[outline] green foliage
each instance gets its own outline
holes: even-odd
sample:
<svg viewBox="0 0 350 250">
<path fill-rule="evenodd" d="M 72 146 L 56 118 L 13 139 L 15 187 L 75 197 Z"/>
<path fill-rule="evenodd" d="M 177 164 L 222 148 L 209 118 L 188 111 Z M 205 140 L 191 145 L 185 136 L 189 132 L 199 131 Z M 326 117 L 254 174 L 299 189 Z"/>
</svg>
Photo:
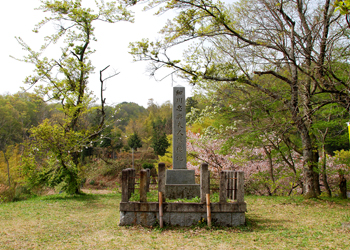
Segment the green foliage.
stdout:
<svg viewBox="0 0 350 250">
<path fill-rule="evenodd" d="M 146 114 L 146 110 L 144 107 L 132 102 L 128 103 L 129 102 L 122 102 L 114 107 L 114 112 L 111 117 L 111 119 L 115 125 L 117 125 L 121 131 L 125 132 L 126 127 L 129 123 L 131 120 L 136 119 L 140 116 L 144 114 Z"/>
<path fill-rule="evenodd" d="M 125 152 L 129 152 L 131 148 L 130 149 L 129 145 L 124 145 L 123 148 L 124 153 Z"/>
<path fill-rule="evenodd" d="M 151 143 L 152 143 L 151 146 L 154 150 L 155 153 L 160 156 L 164 156 L 167 151 L 166 151 L 170 144 L 168 141 L 165 131 L 165 129 L 166 119 L 162 120 L 158 118 L 155 122 L 152 122 L 153 132 Z"/>
<path fill-rule="evenodd" d="M 168 135 L 167 137 L 169 144 L 168 149 L 167 147 L 166 152 L 163 156 L 159 156 L 159 162 L 161 162 L 165 163 L 166 167 L 169 168 L 172 166 L 172 155 L 173 157 L 172 150 L 173 150 L 172 147 L 172 135 Z"/>
<path fill-rule="evenodd" d="M 334 151 L 336 159 L 334 163 L 342 165 L 342 168 L 338 171 L 341 171 L 343 175 L 346 172 L 350 172 L 350 151 L 340 150 L 342 151 Z"/>
<path fill-rule="evenodd" d="M 40 52 L 35 52 L 20 38 L 16 39 L 28 54 L 22 61 L 35 64 L 34 75 L 27 77 L 25 81 L 43 98 L 61 103 L 60 110 L 64 115 L 57 122 L 46 120 L 38 126 L 30 129 L 31 139 L 28 143 L 22 167 L 23 176 L 29 184 L 33 186 L 44 185 L 57 188 L 70 194 L 79 192 L 82 170 L 80 162 L 80 156 L 83 147 L 90 147 L 94 144 L 93 140 L 100 134 L 104 127 L 104 119 L 99 119 L 100 123 L 90 131 L 82 126 L 83 117 L 88 113 L 93 97 L 87 86 L 89 77 L 94 69 L 89 58 L 94 52 L 90 46 L 92 41 L 96 41 L 93 24 L 97 20 L 110 23 L 114 23 L 121 20 L 132 21 L 130 13 L 121 5 L 117 6 L 116 2 L 107 3 L 95 1 L 97 11 L 82 6 L 81 0 L 71 1 L 49 1 L 41 0 L 40 10 L 52 14 L 35 26 L 34 32 L 38 32 L 45 24 L 53 23 L 60 27 L 57 32 L 44 38 L 46 42 L 42 47 Z M 60 39 L 64 40 L 60 55 L 52 59 L 42 56 L 49 44 L 57 44 Z M 107 139 L 102 141 L 106 146 L 111 142 Z M 103 109 L 98 118 L 105 115 Z"/>
<path fill-rule="evenodd" d="M 340 13 L 340 14 L 344 15 L 348 15 L 350 11 L 350 1 L 348 0 L 337 0 L 334 2 L 334 6 L 336 7 L 335 11 L 339 11 Z"/>
<path fill-rule="evenodd" d="M 162 14 L 169 10 L 179 10 L 171 22 L 167 22 L 161 31 L 163 37 L 155 43 L 146 39 L 130 44 L 131 53 L 136 61 L 150 61 L 150 74 L 154 76 L 159 69 L 170 68 L 170 74 L 176 74 L 196 86 L 198 93 L 202 93 L 208 100 L 208 108 L 202 114 L 213 120 L 213 124 L 202 133 L 214 137 L 231 138 L 227 144 L 243 146 L 272 148 L 271 154 L 279 154 L 288 166 L 293 166 L 288 153 L 293 151 L 303 156 L 305 193 L 315 198 L 317 192 L 315 183 L 317 174 L 314 170 L 318 159 L 317 150 L 320 146 L 312 127 L 317 120 L 317 111 L 335 102 L 349 112 L 349 93 L 345 91 L 350 87 L 348 62 L 349 54 L 345 45 L 349 42 L 348 30 L 342 28 L 349 23 L 349 19 L 343 19 L 333 13 L 333 6 L 328 1 L 314 3 L 308 2 L 268 3 L 262 0 L 225 2 L 215 1 L 170 1 L 165 5 L 159 5 L 162 1 L 152 0 L 148 7 L 161 6 L 156 14 Z M 189 44 L 184 53 L 185 60 L 180 60 L 167 52 L 181 44 Z M 343 15 L 349 13 L 349 0 L 334 3 Z M 304 30 L 308 30 L 308 36 L 302 43 L 297 42 Z M 335 134 L 342 130 L 336 128 Z M 198 109 L 193 115 L 199 115 Z M 331 34 L 338 34 L 334 38 Z M 329 42 L 335 46 L 328 46 Z M 194 120 L 189 120 L 192 125 Z"/>
<path fill-rule="evenodd" d="M 137 148 L 141 148 L 142 146 L 141 138 L 139 137 L 137 133 L 133 133 L 128 139 L 128 145 L 129 147 L 135 149 L 133 150 L 137 150 Z"/>
<path fill-rule="evenodd" d="M 192 97 L 188 97 L 187 99 L 186 97 L 186 114 L 192 111 L 190 110 L 193 108 L 197 108 L 198 106 L 198 101 Z"/>
<path fill-rule="evenodd" d="M 168 141 L 167 137 L 165 133 L 162 134 L 164 135 L 159 136 L 158 134 L 156 135 L 152 138 L 152 142 L 151 146 L 154 150 L 156 154 L 160 156 L 164 156 L 167 152 L 167 148 L 171 145 L 170 144 Z"/>
<path fill-rule="evenodd" d="M 142 164 L 142 168 L 145 169 L 153 169 L 154 167 L 154 165 L 155 164 L 146 162 Z"/>
</svg>

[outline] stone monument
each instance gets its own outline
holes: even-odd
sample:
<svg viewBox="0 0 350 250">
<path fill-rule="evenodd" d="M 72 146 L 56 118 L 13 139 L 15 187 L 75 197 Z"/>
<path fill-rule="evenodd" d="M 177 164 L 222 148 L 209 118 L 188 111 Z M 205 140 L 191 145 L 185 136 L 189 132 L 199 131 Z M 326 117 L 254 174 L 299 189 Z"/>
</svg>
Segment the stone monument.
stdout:
<svg viewBox="0 0 350 250">
<path fill-rule="evenodd" d="M 190 199 L 200 195 L 200 185 L 195 183 L 195 170 L 188 170 L 186 164 L 187 164 L 186 155 L 186 123 L 185 92 L 185 88 L 178 85 L 173 88 L 173 117 L 172 115 L 173 122 L 172 126 L 173 138 L 173 170 L 166 170 L 165 193 L 165 197 L 170 199 L 185 198 Z"/>
</svg>

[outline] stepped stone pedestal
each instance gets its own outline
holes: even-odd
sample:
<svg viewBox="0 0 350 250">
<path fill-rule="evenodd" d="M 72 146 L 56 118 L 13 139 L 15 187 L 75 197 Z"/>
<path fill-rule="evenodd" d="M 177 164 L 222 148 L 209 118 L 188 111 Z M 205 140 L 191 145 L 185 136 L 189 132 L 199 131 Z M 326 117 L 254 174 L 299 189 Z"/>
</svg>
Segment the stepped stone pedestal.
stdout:
<svg viewBox="0 0 350 250">
<path fill-rule="evenodd" d="M 165 192 L 166 198 L 171 199 L 184 198 L 191 199 L 195 197 L 200 197 L 200 185 L 195 183 L 195 170 L 179 169 L 173 170 L 166 170 L 166 177 Z"/>
</svg>

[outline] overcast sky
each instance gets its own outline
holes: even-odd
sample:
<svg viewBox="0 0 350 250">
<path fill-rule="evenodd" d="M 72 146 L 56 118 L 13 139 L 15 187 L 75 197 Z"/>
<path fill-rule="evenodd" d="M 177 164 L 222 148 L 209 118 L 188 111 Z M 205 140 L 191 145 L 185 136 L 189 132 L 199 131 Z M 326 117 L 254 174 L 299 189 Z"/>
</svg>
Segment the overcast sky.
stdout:
<svg viewBox="0 0 350 250">
<path fill-rule="evenodd" d="M 157 33 L 163 26 L 167 19 L 171 17 L 171 13 L 160 16 L 154 16 L 152 11 L 141 11 L 144 6 L 138 6 L 131 8 L 135 13 L 135 23 L 120 22 L 115 24 L 99 23 L 95 23 L 95 32 L 98 42 L 90 46 L 96 50 L 95 54 L 91 57 L 96 73 L 90 76 L 89 87 L 93 91 L 96 96 L 100 95 L 99 71 L 110 64 L 110 69 L 104 76 L 114 73 L 113 69 L 121 74 L 107 81 L 107 89 L 104 95 L 108 104 L 110 105 L 122 102 L 134 102 L 147 107 L 148 99 L 153 98 L 156 103 L 161 104 L 168 100 L 172 101 L 172 82 L 169 77 L 159 82 L 149 77 L 146 71 L 147 62 L 132 62 L 132 57 L 128 52 L 129 42 L 139 41 L 143 38 L 148 38 L 151 40 L 155 40 L 161 36 Z M 12 94 L 20 91 L 20 87 L 27 87 L 22 83 L 26 76 L 30 75 L 33 69 L 33 65 L 18 61 L 10 57 L 11 55 L 17 58 L 23 57 L 25 53 L 15 39 L 15 36 L 20 37 L 30 46 L 38 50 L 43 43 L 43 36 L 50 34 L 53 30 L 51 25 L 37 34 L 32 32 L 34 26 L 44 18 L 47 13 L 42 12 L 34 9 L 40 5 L 40 0 L 13 0 L 9 1 L 2 1 L 0 20 L 2 24 L 2 32 L 0 56 L 1 60 L 1 87 L 0 94 L 10 93 Z M 191 88 L 184 82 L 180 79 L 176 79 L 175 85 L 181 85 L 186 86 L 186 97 L 191 96 Z M 159 75 L 160 80 L 163 75 Z"/>
</svg>

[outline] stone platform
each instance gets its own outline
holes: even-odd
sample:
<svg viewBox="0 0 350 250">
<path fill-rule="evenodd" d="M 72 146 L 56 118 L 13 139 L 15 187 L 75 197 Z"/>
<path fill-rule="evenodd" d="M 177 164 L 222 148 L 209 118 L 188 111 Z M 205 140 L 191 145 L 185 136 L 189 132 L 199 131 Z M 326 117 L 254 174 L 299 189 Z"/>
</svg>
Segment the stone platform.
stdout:
<svg viewBox="0 0 350 250">
<path fill-rule="evenodd" d="M 207 219 L 206 208 L 206 204 L 202 203 L 163 203 L 163 220 L 166 225 L 187 226 L 196 225 L 203 218 Z M 145 203 L 141 202 L 120 202 L 120 226 L 131 225 L 154 226 L 159 219 L 159 204 L 156 202 L 149 202 Z M 231 203 L 211 203 L 211 215 L 213 224 L 219 226 L 234 226 L 243 225 L 245 222 L 246 202 L 240 203 L 235 202 Z"/>
<path fill-rule="evenodd" d="M 196 197 L 200 197 L 200 185 L 198 184 L 176 184 L 170 185 L 172 184 L 166 184 L 165 187 L 165 197 L 169 199 L 184 199 L 182 198 L 191 199 Z"/>
</svg>

